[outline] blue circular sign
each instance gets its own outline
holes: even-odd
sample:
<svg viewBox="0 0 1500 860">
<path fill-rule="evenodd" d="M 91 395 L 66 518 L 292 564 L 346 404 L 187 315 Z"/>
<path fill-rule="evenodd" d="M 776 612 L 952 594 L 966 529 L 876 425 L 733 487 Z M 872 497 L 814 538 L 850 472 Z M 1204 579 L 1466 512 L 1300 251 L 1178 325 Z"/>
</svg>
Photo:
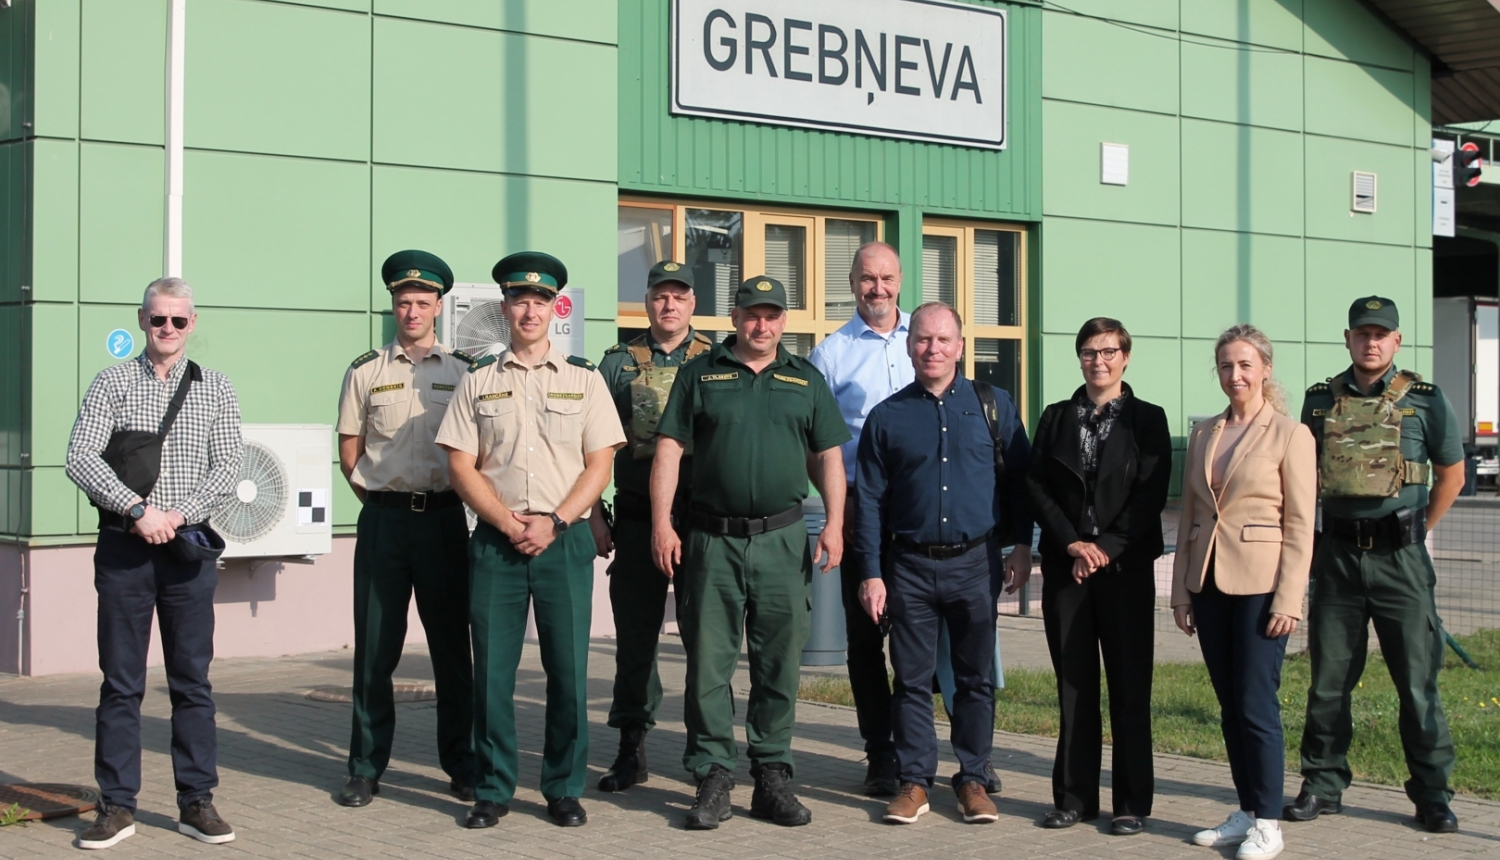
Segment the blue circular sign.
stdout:
<svg viewBox="0 0 1500 860">
<path fill-rule="evenodd" d="M 133 351 L 134 343 L 133 334 L 123 329 L 116 329 L 107 336 L 106 343 L 106 349 L 113 358 L 122 359 L 129 357 Z"/>
</svg>

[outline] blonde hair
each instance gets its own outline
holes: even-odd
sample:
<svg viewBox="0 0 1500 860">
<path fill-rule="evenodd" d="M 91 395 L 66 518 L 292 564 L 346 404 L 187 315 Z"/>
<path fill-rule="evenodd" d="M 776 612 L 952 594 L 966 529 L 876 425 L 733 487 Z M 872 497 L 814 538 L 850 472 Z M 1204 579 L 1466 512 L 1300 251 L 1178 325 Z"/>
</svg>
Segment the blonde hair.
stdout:
<svg viewBox="0 0 1500 860">
<path fill-rule="evenodd" d="M 193 300 L 193 291 L 191 287 L 185 280 L 175 277 L 164 277 L 152 281 L 145 290 L 142 301 L 142 309 L 146 310 L 152 297 L 159 295 L 188 300 L 191 304 Z"/>
<path fill-rule="evenodd" d="M 1274 369 L 1274 352 L 1271 340 L 1261 331 L 1250 324 L 1239 324 L 1229 328 L 1220 335 L 1214 347 L 1215 365 L 1217 366 L 1219 353 L 1225 346 L 1238 341 L 1243 341 L 1253 346 L 1268 369 Z M 1263 396 L 1275 411 L 1284 415 L 1289 415 L 1285 387 L 1273 376 L 1268 376 L 1263 383 Z"/>
</svg>

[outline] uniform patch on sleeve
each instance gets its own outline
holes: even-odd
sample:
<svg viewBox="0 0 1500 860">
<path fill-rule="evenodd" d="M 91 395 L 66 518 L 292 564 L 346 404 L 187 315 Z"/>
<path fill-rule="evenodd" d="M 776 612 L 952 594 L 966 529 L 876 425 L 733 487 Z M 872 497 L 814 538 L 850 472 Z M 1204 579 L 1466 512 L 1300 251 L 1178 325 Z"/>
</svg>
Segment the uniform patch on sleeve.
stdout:
<svg viewBox="0 0 1500 860">
<path fill-rule="evenodd" d="M 739 373 L 737 371 L 725 373 L 703 375 L 699 377 L 700 382 L 707 382 L 726 381 L 737 380 Z"/>
<path fill-rule="evenodd" d="M 773 378 L 780 381 L 807 387 L 809 384 L 807 380 L 800 378 L 788 376 L 776 373 L 773 373 Z"/>
<path fill-rule="evenodd" d="M 351 368 L 357 368 L 375 359 L 379 353 L 372 349 L 358 356 L 351 364 Z"/>
<path fill-rule="evenodd" d="M 438 391 L 448 391 L 450 392 L 456 390 L 456 385 L 448 384 L 434 383 L 431 389 Z"/>
<path fill-rule="evenodd" d="M 475 399 L 480 402 L 495 400 L 507 399 L 512 397 L 512 391 L 505 391 L 501 392 L 497 392 L 481 395 Z"/>
<path fill-rule="evenodd" d="M 584 392 L 548 392 L 548 399 L 574 400 L 583 400 L 584 396 Z"/>
<path fill-rule="evenodd" d="M 384 392 L 404 389 L 406 383 L 402 382 L 403 383 L 394 383 L 375 387 L 370 390 L 371 395 Z"/>
</svg>

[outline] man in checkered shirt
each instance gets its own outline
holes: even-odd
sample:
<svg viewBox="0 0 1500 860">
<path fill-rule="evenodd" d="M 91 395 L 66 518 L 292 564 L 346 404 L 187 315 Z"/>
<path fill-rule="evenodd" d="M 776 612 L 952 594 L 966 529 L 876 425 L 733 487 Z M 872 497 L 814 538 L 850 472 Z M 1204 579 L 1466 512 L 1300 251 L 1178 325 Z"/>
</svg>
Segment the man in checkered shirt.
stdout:
<svg viewBox="0 0 1500 860">
<path fill-rule="evenodd" d="M 180 811 L 179 831 L 211 845 L 234 840 L 234 831 L 214 810 L 211 791 L 217 786 L 215 707 L 207 672 L 213 655 L 214 594 L 218 578 L 214 561 L 184 561 L 170 546 L 179 529 L 206 521 L 230 497 L 238 477 L 243 451 L 238 402 L 229 380 L 221 374 L 194 366 L 187 396 L 163 443 L 159 478 L 144 499 L 123 483 L 101 455 L 116 431 L 156 432 L 185 374 L 190 372 L 184 349 L 196 323 L 191 287 L 179 278 L 162 278 L 148 285 L 137 320 L 147 342 L 143 354 L 99 372 L 86 393 L 69 442 L 66 472 L 100 510 L 100 526 L 95 558 L 100 666 L 104 675 L 96 717 L 95 773 L 102 797 L 96 822 L 78 838 L 80 848 L 107 848 L 135 833 L 134 816 L 141 779 L 140 716 L 153 611 L 158 616 L 172 707 L 172 757 Z"/>
</svg>

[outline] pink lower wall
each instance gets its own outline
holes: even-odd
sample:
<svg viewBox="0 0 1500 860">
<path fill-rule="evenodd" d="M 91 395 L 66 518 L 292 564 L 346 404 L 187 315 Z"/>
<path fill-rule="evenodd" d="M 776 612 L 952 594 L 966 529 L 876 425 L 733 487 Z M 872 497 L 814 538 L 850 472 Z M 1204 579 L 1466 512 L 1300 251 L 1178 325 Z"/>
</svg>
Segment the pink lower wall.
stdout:
<svg viewBox="0 0 1500 860">
<path fill-rule="evenodd" d="M 353 645 L 352 584 L 353 537 L 335 537 L 332 552 L 309 565 L 245 559 L 226 560 L 216 596 L 216 658 L 275 656 L 339 649 Z M 96 608 L 91 546 L 0 548 L 0 671 L 34 675 L 97 671 Z M 609 606 L 605 559 L 596 560 L 592 636 L 612 638 L 614 630 Z M 25 552 L 30 591 L 25 628 L 24 664 L 16 667 L 15 603 L 20 592 L 20 554 Z M 407 643 L 422 643 L 425 635 L 413 603 L 409 611 Z M 149 665 L 161 664 L 160 641 L 154 631 Z"/>
</svg>

